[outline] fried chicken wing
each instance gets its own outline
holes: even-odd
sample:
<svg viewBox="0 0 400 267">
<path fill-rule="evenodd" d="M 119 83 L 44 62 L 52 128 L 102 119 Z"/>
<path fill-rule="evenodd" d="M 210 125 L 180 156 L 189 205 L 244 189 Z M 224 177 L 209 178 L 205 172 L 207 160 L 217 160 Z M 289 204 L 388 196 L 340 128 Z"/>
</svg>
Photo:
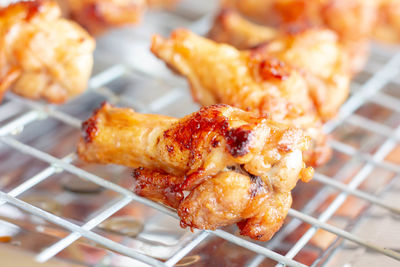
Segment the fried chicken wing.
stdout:
<svg viewBox="0 0 400 267">
<path fill-rule="evenodd" d="M 285 126 L 247 112 L 221 104 L 202 108 L 197 112 L 180 119 L 156 115 L 140 114 L 126 108 L 116 108 L 105 103 L 94 115 L 83 124 L 83 135 L 78 146 L 78 155 L 86 161 L 105 164 L 112 163 L 134 167 L 135 193 L 177 209 L 182 226 L 186 226 L 204 229 L 211 229 L 239 222 L 243 234 L 259 240 L 268 240 L 280 227 L 290 206 L 291 200 L 290 192 L 300 178 L 306 182 L 312 175 L 312 168 L 305 168 L 301 152 L 307 149 L 309 142 L 300 129 Z M 188 192 L 186 198 L 184 192 Z"/>
<path fill-rule="evenodd" d="M 284 27 L 290 25 L 296 25 L 301 28 L 305 26 L 322 26 L 330 28 L 338 34 L 341 41 L 351 58 L 353 74 L 359 72 L 364 66 L 367 60 L 369 47 L 368 42 L 375 20 L 376 15 L 377 1 L 353 0 L 351 1 L 345 0 L 246 0 L 225 0 L 222 7 L 235 9 L 244 15 L 258 22 L 276 27 Z"/>
<path fill-rule="evenodd" d="M 137 24 L 141 19 L 143 15 L 148 8 L 164 8 L 173 6 L 178 0 L 57 0 L 62 7 L 64 15 L 76 21 L 88 30 L 92 34 L 96 35 L 101 33 L 110 28 L 133 24 Z"/>
<path fill-rule="evenodd" d="M 224 0 L 222 6 L 228 8 L 232 8 L 253 19 L 262 23 L 275 26 L 279 26 L 292 23 L 307 25 L 326 26 L 334 30 L 342 37 L 346 39 L 362 38 L 366 38 L 370 35 L 371 26 L 374 24 L 376 8 L 378 3 L 376 0 L 371 1 L 359 0 L 260 0 Z"/>
<path fill-rule="evenodd" d="M 286 62 L 297 68 L 301 69 L 310 89 L 312 98 L 322 119 L 325 121 L 335 116 L 339 108 L 348 96 L 351 75 L 348 61 L 344 50 L 337 40 L 337 36 L 333 31 L 326 29 L 313 27 L 291 32 L 274 30 L 273 28 L 260 26 L 247 21 L 236 12 L 229 10 L 225 10 L 217 17 L 213 27 L 210 32 L 210 36 L 214 41 L 230 44 L 240 49 L 247 49 L 255 46 L 261 52 L 277 58 L 282 61 Z"/>
<path fill-rule="evenodd" d="M 303 138 L 300 130 L 293 128 L 281 130 L 282 126 L 269 122 L 264 118 L 224 105 L 217 105 L 203 108 L 198 112 L 179 119 L 159 115 L 141 114 L 137 113 L 130 109 L 114 108 L 105 103 L 92 117 L 83 124 L 84 137 L 79 144 L 78 151 L 81 158 L 89 162 L 112 163 L 133 167 L 143 167 L 154 170 L 162 170 L 169 174 L 177 176 L 186 175 L 183 189 L 190 189 L 198 184 L 204 177 L 215 174 L 228 166 L 238 164 L 257 175 L 261 174 L 271 167 L 264 162 L 264 158 L 256 155 L 272 150 L 271 156 L 268 160 L 269 163 L 277 164 L 278 160 L 282 161 L 282 156 L 271 146 L 265 140 L 278 143 L 280 149 L 290 151 L 294 149 L 290 146 L 307 147 L 307 139 Z M 281 187 L 292 187 L 281 184 Z M 289 181 L 288 176 L 284 181 Z M 277 140 L 273 138 L 282 138 Z"/>
<path fill-rule="evenodd" d="M 78 25 L 73 22 L 60 18 L 60 10 L 54 2 L 42 0 L 16 3 L 0 9 L 0 98 L 7 89 L 22 96 L 34 99 L 44 99 L 53 103 L 62 103 L 82 92 L 86 87 L 91 72 L 93 61 L 94 40 Z"/>
<path fill-rule="evenodd" d="M 180 204 L 178 211 L 182 224 L 202 229 L 214 229 L 221 226 L 237 223 L 241 230 L 241 234 L 251 237 L 256 240 L 265 241 L 269 240 L 277 230 L 279 230 L 283 223 L 291 204 L 292 199 L 290 192 L 276 192 L 267 189 L 259 178 L 254 178 L 235 172 L 230 171 L 223 172 L 215 177 L 206 181 L 193 190 Z"/>
<path fill-rule="evenodd" d="M 257 51 L 239 51 L 229 45 L 218 44 L 189 32 L 182 29 L 173 32 L 170 39 L 165 39 L 157 35 L 154 36 L 151 49 L 155 55 L 162 59 L 171 67 L 179 73 L 188 78 L 194 99 L 204 106 L 217 103 L 223 103 L 268 116 L 270 119 L 304 129 L 308 135 L 312 137 L 312 149 L 305 153 L 306 162 L 313 165 L 320 165 L 329 158 L 330 150 L 326 144 L 326 137 L 322 131 L 322 124 L 310 94 L 307 83 L 300 72 L 279 59 Z"/>
</svg>

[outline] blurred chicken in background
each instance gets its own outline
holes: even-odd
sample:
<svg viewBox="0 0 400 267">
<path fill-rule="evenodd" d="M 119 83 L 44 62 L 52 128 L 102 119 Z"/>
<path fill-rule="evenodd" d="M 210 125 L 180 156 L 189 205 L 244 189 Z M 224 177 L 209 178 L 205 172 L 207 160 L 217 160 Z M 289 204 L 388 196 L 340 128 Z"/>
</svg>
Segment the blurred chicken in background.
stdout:
<svg viewBox="0 0 400 267">
<path fill-rule="evenodd" d="M 41 0 L 16 3 L 0 9 L 0 97 L 8 90 L 25 97 L 33 99 L 43 99 L 53 103 L 62 103 L 84 91 L 87 86 L 93 63 L 93 53 L 95 46 L 95 41 L 84 29 L 74 22 L 62 18 L 60 9 L 54 1 Z"/>
</svg>

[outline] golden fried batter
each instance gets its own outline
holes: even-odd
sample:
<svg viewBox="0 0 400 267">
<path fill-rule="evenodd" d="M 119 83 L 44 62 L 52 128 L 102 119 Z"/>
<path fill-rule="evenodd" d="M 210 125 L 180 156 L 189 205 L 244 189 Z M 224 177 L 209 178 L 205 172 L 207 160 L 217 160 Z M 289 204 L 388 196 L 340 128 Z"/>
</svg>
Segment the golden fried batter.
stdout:
<svg viewBox="0 0 400 267">
<path fill-rule="evenodd" d="M 61 103 L 75 96 L 85 90 L 91 72 L 93 61 L 92 53 L 95 45 L 94 40 L 78 25 L 73 22 L 60 18 L 60 10 L 54 2 L 45 0 L 16 3 L 0 9 L 0 100 L 5 91 L 10 89 L 15 93 L 33 99 L 44 99 L 53 103 Z"/>
<path fill-rule="evenodd" d="M 368 1 L 362 0 L 354 0 L 350 1 L 346 0 L 223 0 L 223 7 L 236 9 L 246 16 L 261 23 L 273 26 L 284 27 L 290 25 L 296 25 L 301 28 L 305 26 L 322 26 L 327 27 L 335 31 L 339 36 L 342 43 L 351 57 L 351 61 L 353 73 L 359 72 L 364 66 L 368 56 L 368 39 L 375 22 L 377 2 L 377 0 Z"/>
<path fill-rule="evenodd" d="M 288 32 L 284 31 L 278 32 L 272 28 L 260 26 L 247 21 L 234 11 L 228 10 L 224 10 L 217 18 L 213 27 L 210 32 L 210 37 L 216 41 L 230 44 L 240 49 L 244 49 L 255 47 L 261 52 L 279 59 L 297 68 L 301 69 L 310 89 L 311 96 L 316 106 L 320 116 L 325 121 L 336 115 L 339 108 L 348 96 L 351 75 L 348 61 L 343 48 L 339 43 L 337 39 L 337 35 L 331 30 L 319 28 L 307 28 L 295 31 Z"/>
<path fill-rule="evenodd" d="M 215 43 L 182 29 L 173 32 L 170 39 L 165 39 L 157 35 L 154 36 L 151 49 L 155 55 L 162 59 L 171 67 L 179 73 L 188 78 L 192 91 L 194 99 L 203 105 L 208 105 L 218 103 L 223 103 L 268 116 L 270 119 L 304 129 L 308 135 L 312 137 L 312 149 L 305 153 L 306 163 L 313 165 L 320 165 L 330 157 L 330 150 L 326 144 L 326 138 L 322 131 L 322 124 L 313 101 L 306 81 L 301 73 L 284 62 L 263 52 L 257 51 L 239 51 L 228 45 Z"/>
<path fill-rule="evenodd" d="M 278 230 L 284 219 L 291 202 L 290 192 L 299 179 L 308 180 L 312 174 L 312 169 L 306 168 L 302 158 L 302 152 L 308 148 L 308 140 L 299 129 L 284 126 L 244 111 L 221 104 L 202 108 L 197 112 L 180 119 L 157 115 L 139 114 L 130 109 L 112 107 L 105 103 L 94 115 L 83 124 L 83 135 L 78 146 L 78 155 L 86 161 L 105 164 L 109 163 L 120 164 L 136 168 L 134 172 L 136 193 L 177 209 L 183 226 L 207 229 L 213 229 L 234 223 L 241 222 L 242 233 L 258 240 L 267 240 Z M 252 224 L 257 224 L 258 230 L 252 230 Z M 184 191 L 189 191 L 189 195 L 184 198 Z"/>
</svg>

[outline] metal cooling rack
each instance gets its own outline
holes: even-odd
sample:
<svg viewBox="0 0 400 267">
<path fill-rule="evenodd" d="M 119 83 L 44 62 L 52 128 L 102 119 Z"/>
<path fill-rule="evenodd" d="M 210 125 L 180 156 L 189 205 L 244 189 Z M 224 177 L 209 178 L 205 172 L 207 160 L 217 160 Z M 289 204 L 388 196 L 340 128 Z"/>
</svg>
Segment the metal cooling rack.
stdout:
<svg viewBox="0 0 400 267">
<path fill-rule="evenodd" d="M 204 15 L 207 9 L 200 11 L 195 1 L 185 1 L 176 12 L 154 12 L 148 15 L 143 25 L 135 29 L 120 29 L 100 38 L 95 56 L 96 61 L 94 74 L 90 81 L 89 89 L 85 94 L 61 107 L 31 101 L 9 94 L 0 106 L 0 162 L 21 155 L 32 160 L 38 166 L 30 177 L 25 178 L 11 188 L 0 185 L 0 210 L 6 206 L 14 206 L 26 214 L 43 219 L 35 222 L 51 224 L 62 229 L 67 233 L 37 252 L 35 259 L 40 262 L 47 261 L 83 238 L 95 247 L 109 250 L 99 266 L 107 265 L 105 258 L 119 254 L 153 266 L 173 266 L 189 255 L 207 244 L 211 237 L 215 237 L 252 252 L 245 265 L 256 266 L 270 260 L 268 264 L 295 266 L 330 264 L 335 256 L 350 248 L 355 248 L 377 255 L 384 255 L 393 266 L 400 263 L 400 246 L 394 247 L 355 233 L 374 208 L 388 212 L 392 219 L 391 226 L 400 225 L 400 207 L 395 201 L 387 201 L 385 197 L 396 182 L 400 173 L 399 154 L 392 159 L 387 159 L 399 145 L 400 135 L 400 90 L 396 89 L 400 86 L 400 51 L 374 46 L 368 67 L 354 80 L 351 96 L 341 109 L 338 117 L 325 126 L 325 130 L 334 136 L 330 143 L 338 158 L 346 158 L 337 162 L 335 169 L 329 164 L 316 172 L 313 183 L 319 185 L 318 192 L 311 196 L 300 209 L 292 208 L 288 215 L 288 221 L 269 243 L 254 242 L 237 235 L 235 230 L 225 229 L 185 233 L 186 239 L 181 240 L 169 256 L 161 259 L 137 247 L 133 248 L 122 239 L 109 238 L 106 234 L 95 230 L 97 226 L 128 205 L 141 205 L 176 219 L 180 219 L 174 211 L 151 201 L 137 196 L 124 186 L 109 179 L 115 169 L 110 168 L 106 175 L 90 170 L 79 162 L 73 145 L 64 147 L 62 153 L 47 149 L 59 146 L 62 142 L 53 142 L 51 138 L 45 141 L 42 130 L 52 135 L 60 134 L 61 129 L 69 129 L 61 139 L 71 135 L 76 143 L 81 123 L 101 101 L 106 100 L 116 105 L 132 107 L 142 112 L 159 113 L 178 116 L 185 115 L 199 108 L 191 100 L 185 80 L 174 76 L 148 52 L 149 38 L 152 32 L 160 32 L 166 35 L 173 27 L 184 26 L 201 33 L 206 32 L 211 15 Z M 30 203 L 21 197 L 42 184 L 54 179 L 58 175 L 72 175 L 78 179 L 87 180 L 114 194 L 114 198 L 81 221 L 71 220 Z M 296 259 L 322 229 L 334 236 L 335 242 L 318 252 L 319 256 L 311 263 Z M 350 225 L 338 226 L 330 222 L 349 198 L 360 200 L 367 205 Z M 392 173 L 393 179 L 380 181 L 381 191 L 359 189 L 377 169 Z M 290 246 L 283 250 L 288 237 L 304 224 L 308 226 Z M 351 143 L 345 138 L 358 131 L 368 132 L 367 137 L 353 138 Z M 12 164 L 7 162 L 9 169 L 0 166 L 0 181 L 7 176 Z M 28 138 L 31 134 L 29 126 L 37 132 L 37 137 Z M 400 244 L 400 232 L 391 236 Z M 179 228 L 178 220 L 172 220 L 172 228 Z M 384 116 L 374 109 L 385 109 Z M 345 135 L 341 133 L 341 127 L 350 132 Z M 319 206 L 326 202 L 323 210 L 317 211 Z M 333 194 L 333 199 L 325 200 Z M 42 125 L 54 125 L 48 128 Z"/>
</svg>

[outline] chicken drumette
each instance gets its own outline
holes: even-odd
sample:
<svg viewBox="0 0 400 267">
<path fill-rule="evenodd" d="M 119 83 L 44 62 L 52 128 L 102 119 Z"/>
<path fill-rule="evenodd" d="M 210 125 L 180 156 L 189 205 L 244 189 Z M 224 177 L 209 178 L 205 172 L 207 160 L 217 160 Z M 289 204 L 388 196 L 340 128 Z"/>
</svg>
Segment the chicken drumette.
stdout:
<svg viewBox="0 0 400 267">
<path fill-rule="evenodd" d="M 284 126 L 247 112 L 221 104 L 202 108 L 197 112 L 180 119 L 157 115 L 139 114 L 130 109 L 113 107 L 105 103 L 92 117 L 83 124 L 83 135 L 78 147 L 78 152 L 81 158 L 87 161 L 105 164 L 112 163 L 133 167 L 136 184 L 135 190 L 138 194 L 177 209 L 182 226 L 186 226 L 204 229 L 213 229 L 230 224 L 237 223 L 243 234 L 258 240 L 267 240 L 280 228 L 291 204 L 291 190 L 299 179 L 308 180 L 312 174 L 312 169 L 306 168 L 302 158 L 302 153 L 308 146 L 308 138 L 304 136 L 300 129 Z M 189 195 L 184 195 L 185 190 Z"/>
<path fill-rule="evenodd" d="M 223 103 L 260 114 L 267 115 L 270 119 L 301 128 L 312 138 L 312 145 L 310 150 L 306 151 L 304 155 L 307 163 L 315 166 L 324 163 L 330 157 L 330 150 L 326 143 L 326 137 L 322 130 L 322 122 L 312 99 L 310 90 L 306 80 L 299 71 L 277 58 L 259 50 L 240 51 L 226 44 L 217 44 L 212 41 L 194 34 L 186 30 L 181 29 L 173 32 L 170 39 L 165 39 L 157 35 L 153 37 L 152 48 L 153 53 L 163 60 L 171 67 L 179 73 L 187 77 L 191 86 L 194 99 L 204 106 L 217 103 Z"/>
<path fill-rule="evenodd" d="M 335 116 L 339 108 L 348 96 L 351 75 L 346 53 L 338 41 L 337 36 L 334 32 L 328 29 L 318 28 L 291 29 L 291 31 L 278 31 L 272 28 L 257 25 L 247 21 L 237 13 L 231 10 L 225 10 L 217 17 L 209 35 L 214 41 L 230 44 L 240 49 L 245 49 L 256 47 L 261 52 L 279 59 L 301 70 L 308 84 L 312 98 L 322 119 L 325 121 Z"/>
<path fill-rule="evenodd" d="M 351 58 L 352 68 L 353 73 L 359 72 L 364 67 L 368 54 L 368 39 L 375 22 L 377 5 L 379 0 L 286 0 L 224 0 L 222 4 L 224 8 L 230 8 L 235 9 L 244 15 L 260 23 L 278 27 L 284 27 L 289 25 L 298 27 L 311 26 L 322 26 L 330 28 L 338 34 L 341 41 Z"/>
<path fill-rule="evenodd" d="M 15 93 L 33 99 L 44 99 L 53 103 L 61 103 L 82 92 L 86 87 L 92 69 L 93 59 L 94 41 L 85 30 L 75 23 L 61 18 L 60 10 L 56 4 L 51 1 L 42 0 L 16 3 L 0 9 L 0 98 L 9 88 Z"/>
</svg>

